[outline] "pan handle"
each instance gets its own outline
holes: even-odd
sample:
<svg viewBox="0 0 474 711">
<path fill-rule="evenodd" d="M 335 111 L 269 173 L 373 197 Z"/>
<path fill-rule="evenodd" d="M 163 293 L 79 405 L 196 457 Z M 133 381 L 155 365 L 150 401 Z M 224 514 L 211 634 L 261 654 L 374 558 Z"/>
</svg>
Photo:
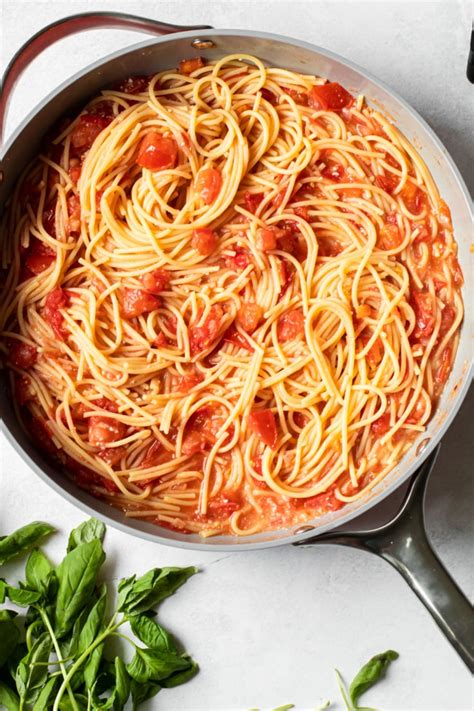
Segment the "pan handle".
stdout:
<svg viewBox="0 0 474 711">
<path fill-rule="evenodd" d="M 320 535 L 294 544 L 303 546 L 321 544 L 333 544 L 346 545 L 373 553 L 385 559 L 399 572 L 426 607 L 443 633 L 470 670 L 474 674 L 474 613 L 469 601 L 449 574 L 434 551 L 427 536 L 424 519 L 424 501 L 428 479 L 434 465 L 438 452 L 439 446 L 427 459 L 411 480 L 409 488 L 400 509 L 393 520 L 379 528 L 365 531 L 350 532 L 338 531 Z"/>
<path fill-rule="evenodd" d="M 26 67 L 45 49 L 54 43 L 72 34 L 76 34 L 90 29 L 109 28 L 125 29 L 162 35 L 189 30 L 213 29 L 209 26 L 204 25 L 192 26 L 182 26 L 169 24 L 162 22 L 129 14 L 116 12 L 89 12 L 66 17 L 52 23 L 39 31 L 18 50 L 10 62 L 3 77 L 0 105 L 0 141 L 3 136 L 3 129 L 9 101 L 16 83 Z"/>
</svg>

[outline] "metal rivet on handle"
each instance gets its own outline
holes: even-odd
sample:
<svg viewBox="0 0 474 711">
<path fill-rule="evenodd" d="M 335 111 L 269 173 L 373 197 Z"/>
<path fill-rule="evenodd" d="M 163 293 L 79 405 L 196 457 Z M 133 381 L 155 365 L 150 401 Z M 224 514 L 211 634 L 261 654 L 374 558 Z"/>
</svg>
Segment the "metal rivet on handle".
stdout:
<svg viewBox="0 0 474 711">
<path fill-rule="evenodd" d="M 315 527 L 311 525 L 304 525 L 300 527 L 296 529 L 295 528 L 294 534 L 297 535 L 301 534 L 306 532 L 315 530 Z"/>
<path fill-rule="evenodd" d="M 215 43 L 211 40 L 207 39 L 201 39 L 197 38 L 193 40 L 192 39 L 191 46 L 195 49 L 208 49 L 214 47 L 215 47 Z"/>
<path fill-rule="evenodd" d="M 420 456 L 432 438 L 428 437 L 424 439 L 423 439 L 417 447 L 416 452 L 416 456 Z"/>
</svg>

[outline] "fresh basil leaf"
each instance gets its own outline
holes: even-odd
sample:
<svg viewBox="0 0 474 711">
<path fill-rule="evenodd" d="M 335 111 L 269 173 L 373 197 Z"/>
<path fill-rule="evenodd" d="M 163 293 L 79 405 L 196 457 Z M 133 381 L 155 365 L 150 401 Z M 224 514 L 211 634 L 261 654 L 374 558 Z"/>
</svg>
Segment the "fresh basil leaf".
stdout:
<svg viewBox="0 0 474 711">
<path fill-rule="evenodd" d="M 88 704 L 88 698 L 83 694 L 79 694 L 75 693 L 74 696 L 75 705 L 74 707 L 69 697 L 66 695 L 63 696 L 59 705 L 59 711 L 86 711 L 90 708 Z"/>
<path fill-rule="evenodd" d="M 156 606 L 160 602 L 172 594 L 192 576 L 198 571 L 195 567 L 182 568 L 174 567 L 161 569 L 157 568 L 151 570 L 133 582 L 124 596 L 121 606 L 119 610 L 125 612 L 129 615 L 145 612 Z"/>
<path fill-rule="evenodd" d="M 0 565 L 4 564 L 9 560 L 22 554 L 37 543 L 47 535 L 55 531 L 53 527 L 46 523 L 40 522 L 33 522 L 22 527 L 10 534 L 0 540 Z"/>
<path fill-rule="evenodd" d="M 350 685 L 349 692 L 350 700 L 354 707 L 358 708 L 358 701 L 360 697 L 364 693 L 385 676 L 386 671 L 391 662 L 398 658 L 398 653 L 392 650 L 387 650 L 386 652 L 378 654 L 371 658 L 360 670 L 354 678 Z"/>
<path fill-rule="evenodd" d="M 6 594 L 6 584 L 4 580 L 0 578 L 0 604 L 3 604 L 5 600 Z"/>
<path fill-rule="evenodd" d="M 24 588 L 16 588 L 7 584 L 6 589 L 6 593 L 11 602 L 16 604 L 21 607 L 28 607 L 33 604 L 37 602 L 41 597 L 41 593 L 37 591 Z"/>
<path fill-rule="evenodd" d="M 133 711 L 137 710 L 141 703 L 154 697 L 162 688 L 160 684 L 151 681 L 143 683 L 138 683 L 134 680 L 131 681 L 131 692 L 133 704 Z"/>
<path fill-rule="evenodd" d="M 52 703 L 59 686 L 60 680 L 58 677 L 50 677 L 46 682 L 39 694 L 33 707 L 33 711 L 45 711 L 45 709 L 51 708 Z"/>
<path fill-rule="evenodd" d="M 16 646 L 20 638 L 20 631 L 13 620 L 16 615 L 15 611 L 7 610 L 1 610 L 0 615 L 0 669 L 7 662 L 13 650 Z"/>
<path fill-rule="evenodd" d="M 115 666 L 115 674 L 116 684 L 115 689 L 116 695 L 114 711 L 121 711 L 129 698 L 131 681 L 124 662 L 120 657 L 116 656 L 114 664 Z"/>
<path fill-rule="evenodd" d="M 199 670 L 199 665 L 190 658 L 187 658 L 189 662 L 189 668 L 184 670 L 175 672 L 165 679 L 159 683 L 165 688 L 172 688 L 187 682 L 196 675 Z"/>
<path fill-rule="evenodd" d="M 48 632 L 44 632 L 34 643 L 30 651 L 23 657 L 18 666 L 16 673 L 16 686 L 21 699 L 27 704 L 35 702 L 48 676 L 48 666 L 43 663 L 48 661 L 51 653 L 52 645 L 51 637 Z"/>
<path fill-rule="evenodd" d="M 16 671 L 19 664 L 28 652 L 28 648 L 25 642 L 20 642 L 11 652 L 6 665 L 9 675 L 15 684 Z M 2 670 L 2 675 L 5 674 L 5 670 Z"/>
<path fill-rule="evenodd" d="M 53 569 L 47 558 L 41 550 L 36 548 L 31 551 L 25 567 L 25 572 L 26 582 L 29 589 L 38 591 L 44 593 L 48 586 L 49 577 L 53 571 Z"/>
<path fill-rule="evenodd" d="M 131 661 L 127 666 L 127 670 L 130 676 L 136 681 L 140 683 L 148 681 L 161 681 L 177 671 L 189 669 L 191 665 L 188 659 L 173 653 L 166 653 L 150 649 L 136 648 L 135 654 Z"/>
<path fill-rule="evenodd" d="M 18 711 L 20 707 L 20 700 L 16 693 L 6 684 L 2 681 L 0 681 L 0 707 L 5 709 L 7 711 Z"/>
<path fill-rule="evenodd" d="M 88 690 L 92 689 L 97 678 L 104 648 L 104 643 L 101 643 L 92 651 L 84 668 L 83 674 L 85 685 Z"/>
<path fill-rule="evenodd" d="M 124 603 L 136 579 L 136 574 L 127 578 L 121 579 L 118 586 L 118 596 L 117 609 L 121 610 Z"/>
<path fill-rule="evenodd" d="M 145 614 L 130 615 L 129 621 L 131 628 L 134 633 L 147 647 L 165 652 L 177 652 L 176 646 L 170 634 L 156 622 Z"/>
<path fill-rule="evenodd" d="M 101 584 L 99 592 L 99 598 L 92 608 L 87 618 L 84 623 L 79 635 L 76 653 L 78 655 L 82 654 L 93 642 L 97 636 L 103 621 L 105 613 L 107 598 L 107 585 Z"/>
<path fill-rule="evenodd" d="M 76 619 L 72 629 L 69 633 L 59 641 L 59 647 L 63 658 L 74 656 L 76 656 L 78 647 L 79 637 L 92 608 L 95 606 L 96 599 L 92 598 Z"/>
<path fill-rule="evenodd" d="M 57 576 L 59 584 L 55 609 L 55 630 L 58 637 L 64 636 L 73 626 L 75 620 L 84 606 L 88 603 L 94 589 L 98 572 L 105 559 L 105 555 L 100 540 L 96 539 L 80 545 L 67 554 L 57 569 Z"/>
<path fill-rule="evenodd" d="M 99 675 L 92 690 L 92 709 L 99 711 L 105 711 L 112 708 L 116 711 L 122 711 L 130 693 L 130 680 L 124 662 L 117 656 L 113 666 L 106 664 L 106 670 Z M 101 695 L 108 690 L 112 690 L 108 698 L 100 698 Z"/>
<path fill-rule="evenodd" d="M 103 541 L 105 535 L 106 529 L 105 525 L 100 521 L 94 518 L 90 518 L 82 523 L 76 528 L 71 531 L 68 543 L 67 552 L 70 552 L 80 545 L 84 543 L 92 541 L 96 539 Z"/>
</svg>

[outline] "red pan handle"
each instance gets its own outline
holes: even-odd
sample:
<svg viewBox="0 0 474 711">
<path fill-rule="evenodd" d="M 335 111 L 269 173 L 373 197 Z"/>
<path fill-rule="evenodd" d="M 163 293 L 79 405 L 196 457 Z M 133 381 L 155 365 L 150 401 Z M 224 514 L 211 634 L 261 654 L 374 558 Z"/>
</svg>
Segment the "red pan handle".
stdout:
<svg viewBox="0 0 474 711">
<path fill-rule="evenodd" d="M 209 26 L 204 25 L 192 26 L 181 26 L 123 13 L 111 12 L 89 12 L 70 16 L 57 21 L 40 30 L 19 49 L 10 62 L 5 72 L 2 82 L 0 104 L 0 140 L 3 136 L 3 129 L 10 98 L 17 82 L 24 70 L 41 52 L 52 44 L 70 35 L 82 32 L 90 29 L 107 28 L 125 29 L 162 35 L 189 30 L 213 29 Z"/>
</svg>

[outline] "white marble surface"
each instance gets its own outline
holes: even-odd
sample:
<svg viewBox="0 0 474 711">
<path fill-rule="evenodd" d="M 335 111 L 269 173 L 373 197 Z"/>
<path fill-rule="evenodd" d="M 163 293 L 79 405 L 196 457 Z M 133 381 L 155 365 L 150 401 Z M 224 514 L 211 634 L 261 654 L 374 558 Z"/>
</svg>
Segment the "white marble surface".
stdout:
<svg viewBox="0 0 474 711">
<path fill-rule="evenodd" d="M 363 700 L 388 710 L 466 711 L 472 707 L 471 676 L 402 579 L 387 564 L 364 553 L 342 548 L 295 549 L 287 547 L 249 553 L 221 554 L 182 551 L 142 541 L 109 528 L 107 536 L 107 580 L 159 565 L 196 563 L 202 570 L 176 597 L 162 606 L 162 617 L 200 663 L 202 670 L 193 682 L 171 692 L 162 692 L 147 708 L 175 711 L 269 708 L 292 701 L 300 709 L 314 708 L 322 698 L 333 699 L 335 709 L 341 709 L 332 669 L 337 665 L 349 678 L 368 657 L 391 646 L 401 652 L 386 681 Z M 173 22 L 211 24 L 216 27 L 258 29 L 290 35 L 327 47 L 360 63 L 401 93 L 427 119 L 447 145 L 472 191 L 474 156 L 469 136 L 473 91 L 464 76 L 470 26 L 470 2 L 329 2 L 246 1 L 198 2 L 194 0 L 89 2 L 73 0 L 2 0 L 1 69 L 21 44 L 41 27 L 64 15 L 91 10 L 116 9 Z M 473 592 L 472 525 L 473 401 L 471 397 L 448 434 L 430 484 L 427 502 L 428 530 L 441 557 L 466 594 Z M 64 534 L 53 537 L 47 547 L 53 558 L 61 554 L 67 531 L 84 518 L 80 512 L 39 481 L 1 435 L 0 444 L 0 534 L 36 518 L 50 521 Z M 105 31 L 69 38 L 50 48 L 26 71 L 13 100 L 8 125 L 10 131 L 42 97 L 64 79 L 96 58 L 141 38 L 133 32 Z M 369 524 L 390 515 L 397 495 L 367 517 Z"/>
</svg>

